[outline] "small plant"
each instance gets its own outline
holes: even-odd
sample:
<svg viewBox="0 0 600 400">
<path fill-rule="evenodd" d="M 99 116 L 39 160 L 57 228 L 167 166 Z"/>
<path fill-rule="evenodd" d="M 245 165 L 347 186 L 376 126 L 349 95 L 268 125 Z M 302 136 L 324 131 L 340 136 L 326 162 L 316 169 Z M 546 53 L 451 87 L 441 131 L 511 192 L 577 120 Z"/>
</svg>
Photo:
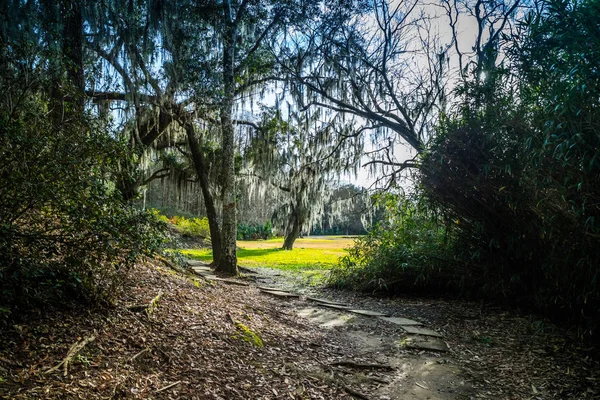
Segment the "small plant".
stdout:
<svg viewBox="0 0 600 400">
<path fill-rule="evenodd" d="M 87 367 L 88 367 L 92 364 L 91 363 L 87 356 L 86 356 L 79 354 L 76 356 L 76 360 L 83 365 L 84 365 Z"/>
<path fill-rule="evenodd" d="M 267 221 L 264 225 L 254 224 L 238 224 L 237 236 L 237 240 L 265 240 L 269 239 L 273 237 L 271 222 Z"/>
<path fill-rule="evenodd" d="M 486 336 L 476 336 L 475 338 L 479 343 L 483 344 L 487 347 L 488 347 L 494 344 L 494 339 L 490 337 Z"/>
<path fill-rule="evenodd" d="M 241 339 L 249 343 L 250 343 L 256 347 L 264 347 L 263 342 L 259 335 L 254 332 L 248 327 L 240 322 L 236 321 L 235 324 L 237 328 L 241 335 Z"/>
<path fill-rule="evenodd" d="M 168 217 L 160 213 L 160 210 L 152 208 L 149 211 L 151 214 L 152 215 L 158 220 L 165 223 L 169 223 L 170 221 Z"/>
</svg>

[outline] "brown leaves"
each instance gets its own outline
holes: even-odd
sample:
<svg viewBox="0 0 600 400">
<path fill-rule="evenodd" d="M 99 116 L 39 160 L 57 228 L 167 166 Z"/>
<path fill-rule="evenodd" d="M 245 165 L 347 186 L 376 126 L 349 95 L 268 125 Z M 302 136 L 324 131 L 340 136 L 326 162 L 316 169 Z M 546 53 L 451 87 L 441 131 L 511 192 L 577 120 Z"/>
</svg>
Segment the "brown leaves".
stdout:
<svg viewBox="0 0 600 400">
<path fill-rule="evenodd" d="M 325 329 L 298 316 L 298 309 L 308 305 L 300 300 L 282 300 L 260 294 L 257 288 L 218 284 L 198 287 L 187 277 L 162 271 L 152 264 L 136 266 L 126 297 L 113 309 L 86 309 L 56 312 L 45 317 L 31 315 L 16 327 L 7 328 L 0 337 L 0 397 L 19 399 L 96 399 L 116 397 L 131 399 L 350 399 L 349 390 L 373 398 L 399 398 L 379 389 L 403 384 L 441 398 L 433 388 L 434 378 L 417 378 L 406 365 L 430 367 L 432 360 L 444 370 L 461 368 L 461 379 L 473 388 L 474 398 L 541 398 L 573 399 L 598 396 L 600 369 L 588 350 L 556 333 L 546 334 L 531 332 L 531 321 L 492 309 L 482 312 L 477 304 L 436 300 L 377 299 L 336 291 L 335 296 L 354 306 L 417 319 L 445 336 L 451 351 L 444 355 L 396 348 L 391 344 L 405 334 L 390 322 L 355 315 L 346 325 Z M 79 343 L 96 330 L 96 339 L 80 349 L 72 358 L 67 375 L 42 373 L 62 361 L 74 342 Z M 162 291 L 158 307 L 149 316 L 127 310 L 127 304 L 147 304 Z M 238 322 L 259 335 L 265 345 L 261 348 L 241 339 L 239 327 L 230 320 Z M 387 372 L 379 368 L 355 368 L 368 365 L 391 365 L 395 370 Z"/>
<path fill-rule="evenodd" d="M 288 326 L 277 301 L 263 298 L 254 288 L 219 284 L 197 288 L 189 278 L 175 274 L 165 274 L 153 264 L 136 266 L 131 286 L 121 304 L 109 312 L 67 311 L 23 323 L 18 335 L 3 335 L 0 339 L 0 349 L 19 348 L 19 354 L 0 351 L 0 376 L 8 381 L 0 386 L 0 394 L 16 399 L 41 398 L 76 398 L 97 399 L 110 397 L 135 398 L 243 399 L 348 398 L 343 392 L 332 384 L 319 388 L 308 382 L 300 369 L 285 369 L 285 376 L 279 372 L 291 353 L 298 364 L 315 356 L 317 351 L 308 344 L 321 340 L 324 333 L 307 325 L 299 324 Z M 77 336 L 84 338 L 91 329 L 97 329 L 96 341 L 89 341 L 71 357 L 67 376 L 41 373 L 63 360 Z M 229 322 L 229 315 L 254 332 L 259 332 L 265 346 L 261 348 L 239 338 L 239 328 Z M 158 307 L 148 316 L 126 309 L 131 304 L 148 304 L 159 292 L 163 293 Z M 34 331 L 33 326 L 42 327 L 55 340 L 49 343 Z M 44 362 L 32 371 L 27 367 L 40 358 Z"/>
</svg>

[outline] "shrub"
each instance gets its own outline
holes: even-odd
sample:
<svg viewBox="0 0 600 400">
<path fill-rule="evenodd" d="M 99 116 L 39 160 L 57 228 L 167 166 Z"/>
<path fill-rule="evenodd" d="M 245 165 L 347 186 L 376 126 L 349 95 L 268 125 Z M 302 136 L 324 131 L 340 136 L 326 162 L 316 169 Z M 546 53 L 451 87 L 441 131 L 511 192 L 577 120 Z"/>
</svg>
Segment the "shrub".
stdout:
<svg viewBox="0 0 600 400">
<path fill-rule="evenodd" d="M 440 133 L 422 161 L 422 185 L 428 196 L 449 218 L 459 221 L 453 232 L 458 255 L 468 266 L 468 276 L 481 282 L 479 289 L 481 295 L 509 300 L 578 323 L 582 334 L 592 335 L 600 322 L 600 292 L 597 285 L 600 272 L 600 160 L 600 76 L 597 64 L 600 54 L 600 32 L 597 28 L 600 6 L 597 2 L 549 1 L 541 13 L 531 15 L 522 22 L 523 34 L 510 48 L 519 90 L 511 97 L 514 81 L 506 79 L 494 90 L 493 101 L 478 108 L 465 108 L 440 124 Z"/>
<path fill-rule="evenodd" d="M 184 217 L 178 217 L 176 221 L 176 225 L 184 236 L 197 237 L 206 239 L 210 239 L 210 231 L 209 226 L 208 219 L 205 217 L 201 219 L 199 218 L 187 219 Z"/>
<path fill-rule="evenodd" d="M 454 277 L 458 271 L 452 268 L 447 256 L 449 248 L 443 225 L 439 224 L 435 214 L 414 201 L 405 197 L 388 194 L 379 199 L 379 204 L 383 203 L 387 212 L 387 218 L 378 223 L 367 235 L 356 239 L 355 244 L 332 270 L 329 280 L 329 285 L 360 290 L 413 291 L 436 288 L 444 288 Z"/>
<path fill-rule="evenodd" d="M 182 235 L 186 237 L 190 237 L 206 239 L 210 239 L 210 232 L 208 220 L 206 217 L 198 218 L 193 217 L 189 218 L 182 216 L 175 215 L 170 218 L 160 213 L 160 210 L 155 209 L 151 209 L 150 212 L 154 217 L 157 220 L 164 223 L 169 223 L 175 226 Z"/>
<path fill-rule="evenodd" d="M 126 145 L 120 142 L 99 121 L 84 115 L 55 118 L 56 100 L 51 101 L 46 89 L 49 84 L 39 72 L 28 70 L 27 64 L 18 65 L 2 58 L 0 90 L 3 94 L 0 100 L 0 220 L 0 310 L 14 310 L 32 305 L 61 304 L 66 300 L 110 300 L 116 296 L 125 273 L 141 256 L 153 253 L 160 244 L 160 225 L 147 213 L 137 211 L 123 203 L 111 180 L 118 170 L 119 161 L 129 156 Z M 10 48 L 0 47 L 0 57 L 5 56 L 4 52 L 18 52 L 20 47 L 16 44 Z M 10 59 L 20 59 L 18 55 L 12 54 Z M 66 109 L 74 105 L 63 103 Z"/>
<path fill-rule="evenodd" d="M 238 224 L 237 236 L 237 240 L 257 240 L 261 239 L 265 240 L 273 237 L 271 222 L 267 221 L 264 225 L 254 224 Z"/>
<path fill-rule="evenodd" d="M 149 211 L 157 220 L 162 222 L 166 224 L 171 222 L 167 216 L 161 214 L 160 211 L 160 210 L 152 208 L 153 209 L 149 209 Z"/>
</svg>

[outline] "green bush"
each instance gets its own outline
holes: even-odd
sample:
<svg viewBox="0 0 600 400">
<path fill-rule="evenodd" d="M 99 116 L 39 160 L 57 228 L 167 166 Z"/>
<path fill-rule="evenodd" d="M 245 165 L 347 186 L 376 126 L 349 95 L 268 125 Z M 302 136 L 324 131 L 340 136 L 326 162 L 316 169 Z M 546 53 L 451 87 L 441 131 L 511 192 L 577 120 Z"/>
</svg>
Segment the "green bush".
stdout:
<svg viewBox="0 0 600 400">
<path fill-rule="evenodd" d="M 159 221 L 165 223 L 165 224 L 170 222 L 169 218 L 167 216 L 160 213 L 160 210 L 152 208 L 153 209 L 149 209 L 149 212 Z"/>
<path fill-rule="evenodd" d="M 150 212 L 154 217 L 157 220 L 164 223 L 169 223 L 175 226 L 177 229 L 183 236 L 200 238 L 205 239 L 210 239 L 210 232 L 208 219 L 206 217 L 200 218 L 191 217 L 190 219 L 183 216 L 175 215 L 170 218 L 160 213 L 160 210 L 155 209 L 151 209 Z"/>
<path fill-rule="evenodd" d="M 366 235 L 356 239 L 355 244 L 332 270 L 329 280 L 329 285 L 360 290 L 384 290 L 393 292 L 426 290 L 443 288 L 451 282 L 458 273 L 447 257 L 449 246 L 446 237 L 444 226 L 438 222 L 434 213 L 407 197 L 388 194 L 378 200 L 379 204 L 383 204 L 387 212 L 387 218 L 380 222 Z"/>
<path fill-rule="evenodd" d="M 23 49 L 15 44 L 10 47 L 0 47 L 0 90 L 2 94 L 0 102 L 0 214 L 0 309 L 13 311 L 33 305 L 64 304 L 65 300 L 110 300 L 118 294 L 126 272 L 141 256 L 151 254 L 159 247 L 161 226 L 147 213 L 137 211 L 123 204 L 111 181 L 118 170 L 118 162 L 128 156 L 127 146 L 97 120 L 89 116 L 67 113 L 58 120 L 56 107 L 75 107 L 67 102 L 60 104 L 50 98 L 48 88 L 50 84 L 41 73 L 15 61 L 25 58 L 30 53 L 17 53 Z M 44 63 L 33 63 L 41 68 Z"/>
<path fill-rule="evenodd" d="M 257 240 L 261 239 L 265 240 L 273 237 L 271 222 L 267 221 L 264 225 L 254 224 L 238 224 L 237 235 L 237 240 Z"/>
<path fill-rule="evenodd" d="M 206 239 L 210 239 L 210 231 L 209 226 L 208 219 L 205 217 L 201 219 L 199 218 L 187 219 L 184 217 L 177 217 L 175 224 L 179 229 L 184 236 L 197 237 Z"/>
<path fill-rule="evenodd" d="M 422 186 L 428 197 L 450 219 L 458 222 L 453 231 L 456 254 L 467 266 L 467 275 L 479 289 L 479 295 L 515 302 L 579 324 L 582 334 L 591 335 L 600 323 L 600 294 L 598 283 L 600 275 L 600 141 L 600 71 L 597 66 L 600 55 L 600 33 L 596 24 L 600 16 L 599 2 L 551 1 L 546 4 L 542 12 L 528 16 L 521 25 L 522 35 L 513 42 L 509 53 L 513 61 L 512 75 L 500 70 L 490 102 L 463 108 L 439 125 L 439 134 L 422 161 Z M 518 91 L 513 91 L 515 79 L 519 83 Z"/>
</svg>

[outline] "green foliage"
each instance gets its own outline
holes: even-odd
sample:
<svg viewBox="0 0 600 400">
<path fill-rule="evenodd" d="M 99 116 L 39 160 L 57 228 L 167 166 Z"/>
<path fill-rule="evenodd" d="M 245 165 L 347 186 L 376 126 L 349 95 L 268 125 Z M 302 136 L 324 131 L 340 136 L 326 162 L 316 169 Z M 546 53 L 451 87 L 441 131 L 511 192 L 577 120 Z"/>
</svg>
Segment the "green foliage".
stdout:
<svg viewBox="0 0 600 400">
<path fill-rule="evenodd" d="M 258 240 L 260 239 L 265 240 L 269 239 L 273 237 L 271 222 L 267 220 L 263 225 L 255 224 L 238 224 L 237 233 L 237 240 Z"/>
<path fill-rule="evenodd" d="M 198 218 L 188 219 L 184 217 L 174 217 L 169 221 L 176 225 L 184 236 L 206 238 L 210 239 L 210 232 L 208 220 L 206 217 L 202 218 Z"/>
<path fill-rule="evenodd" d="M 170 222 L 169 218 L 165 215 L 163 215 L 159 212 L 161 211 L 157 209 L 152 208 L 154 209 L 150 209 L 149 211 L 157 220 L 162 222 L 165 223 L 165 224 Z"/>
<path fill-rule="evenodd" d="M 175 215 L 170 218 L 165 215 L 161 214 L 160 210 L 156 209 L 151 209 L 150 212 L 154 217 L 157 220 L 164 223 L 169 223 L 175 226 L 183 236 L 192 237 L 196 237 L 204 239 L 210 239 L 210 232 L 208 220 L 206 217 L 200 218 L 193 217 L 187 218 L 184 216 Z"/>
<path fill-rule="evenodd" d="M 152 254 L 160 245 L 160 225 L 149 214 L 124 206 L 111 181 L 118 168 L 118 161 L 127 156 L 126 145 L 115 140 L 105 127 L 92 117 L 68 112 L 74 105 L 68 102 L 59 103 L 49 95 L 49 84 L 42 70 L 44 63 L 19 63 L 33 56 L 29 47 L 15 43 L 9 48 L 0 48 L 0 90 L 3 94 L 0 101 L 0 211 L 0 294 L 3 309 L 62 302 L 70 299 L 109 300 L 117 294 L 127 270 L 142 256 Z M 65 114 L 58 114 L 61 107 Z"/>
<path fill-rule="evenodd" d="M 329 282 L 332 286 L 345 287 L 361 290 L 384 290 L 393 291 L 438 288 L 450 282 L 458 271 L 446 259 L 448 247 L 445 238 L 445 229 L 438 222 L 434 213 L 407 197 L 388 194 L 378 199 L 378 203 L 387 209 L 387 218 L 378 223 L 367 235 L 357 238 L 348 255 L 340 259 L 339 264 L 332 269 Z"/>
<path fill-rule="evenodd" d="M 600 297 L 598 282 L 600 263 L 600 229 L 598 225 L 600 190 L 600 73 L 597 67 L 600 56 L 600 32 L 597 28 L 600 11 L 598 2 L 559 1 L 550 1 L 541 13 L 529 15 L 520 25 L 520 38 L 514 38 L 509 52 L 515 68 L 511 71 L 495 71 L 494 88 L 484 87 L 494 92 L 482 102 L 472 102 L 473 92 L 466 94 L 465 107 L 439 123 L 439 134 L 422 161 L 422 184 L 428 198 L 443 211 L 455 245 L 456 256 L 465 264 L 466 280 L 483 295 L 496 298 L 500 297 L 579 322 L 584 334 L 592 335 L 599 321 Z M 514 77 L 518 83 L 518 91 L 514 92 Z"/>
</svg>

